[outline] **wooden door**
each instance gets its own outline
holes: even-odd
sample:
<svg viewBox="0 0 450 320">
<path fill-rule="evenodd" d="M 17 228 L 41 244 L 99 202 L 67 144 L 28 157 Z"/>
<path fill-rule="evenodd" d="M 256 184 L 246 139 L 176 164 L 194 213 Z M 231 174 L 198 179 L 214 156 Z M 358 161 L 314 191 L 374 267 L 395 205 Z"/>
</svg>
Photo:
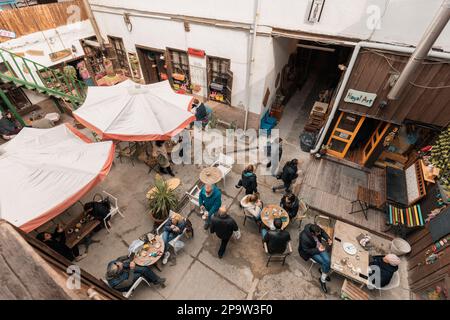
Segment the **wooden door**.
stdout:
<svg viewBox="0 0 450 320">
<path fill-rule="evenodd" d="M 362 151 L 362 164 L 365 165 L 376 148 L 383 138 L 390 126 L 390 123 L 386 122 L 380 122 L 367 143 L 364 147 Z"/>
<path fill-rule="evenodd" d="M 344 158 L 350 147 L 355 137 L 362 125 L 365 119 L 365 116 L 356 115 L 348 113 L 342 112 L 341 113 L 330 137 L 327 144 L 330 147 L 327 151 L 327 153 L 338 158 Z"/>
</svg>

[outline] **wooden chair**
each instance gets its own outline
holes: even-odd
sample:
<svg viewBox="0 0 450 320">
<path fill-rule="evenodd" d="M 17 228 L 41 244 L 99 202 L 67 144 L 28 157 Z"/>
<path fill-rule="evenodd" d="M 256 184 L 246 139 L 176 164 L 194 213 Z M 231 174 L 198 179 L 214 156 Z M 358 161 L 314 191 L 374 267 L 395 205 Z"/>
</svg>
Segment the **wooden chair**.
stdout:
<svg viewBox="0 0 450 320">
<path fill-rule="evenodd" d="M 296 216 L 294 221 L 298 221 L 298 229 L 300 229 L 303 221 L 304 220 L 309 217 L 309 207 L 306 202 L 302 199 L 299 199 L 299 212 Z"/>
<path fill-rule="evenodd" d="M 332 221 L 330 217 L 323 215 L 316 215 L 314 219 L 314 223 L 318 225 L 327 233 L 331 240 L 332 238 L 333 240 L 334 229 L 332 225 Z"/>
<path fill-rule="evenodd" d="M 137 144 L 135 143 L 129 143 L 128 147 L 120 148 L 119 145 L 117 146 L 118 152 L 117 156 L 119 159 L 122 164 L 122 158 L 129 158 L 133 166 L 134 166 L 134 161 L 136 157 L 137 149 Z"/>
<path fill-rule="evenodd" d="M 341 298 L 345 300 L 369 300 L 369 295 L 360 288 L 352 283 L 346 279 L 345 278 L 343 285 L 341 289 Z"/>
<path fill-rule="evenodd" d="M 269 263 L 275 260 L 282 262 L 282 265 L 284 265 L 287 257 L 288 256 L 293 252 L 291 244 L 291 241 L 289 241 L 287 247 L 287 251 L 281 254 L 270 254 L 268 251 L 267 243 L 265 241 L 264 244 L 264 249 L 267 255 L 268 255 L 268 259 L 266 265 L 267 268 L 269 264 Z"/>
</svg>

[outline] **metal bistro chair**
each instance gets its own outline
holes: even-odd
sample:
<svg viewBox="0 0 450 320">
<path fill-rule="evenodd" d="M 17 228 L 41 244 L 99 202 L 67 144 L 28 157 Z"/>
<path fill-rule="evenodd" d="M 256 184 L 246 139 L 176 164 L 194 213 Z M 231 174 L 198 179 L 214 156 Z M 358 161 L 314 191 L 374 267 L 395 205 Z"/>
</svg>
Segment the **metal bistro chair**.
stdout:
<svg viewBox="0 0 450 320">
<path fill-rule="evenodd" d="M 108 226 L 107 221 L 112 219 L 116 214 L 118 214 L 123 218 L 125 218 L 120 209 L 118 205 L 118 201 L 117 197 L 114 196 L 104 190 L 102 191 L 103 195 L 98 193 L 94 195 L 94 196 L 93 200 L 96 201 L 96 198 L 99 197 L 101 201 L 104 200 L 104 196 L 105 196 L 111 199 L 110 203 L 111 205 L 110 211 L 105 217 L 103 220 L 103 223 L 107 231 L 110 232 L 110 228 Z"/>
<path fill-rule="evenodd" d="M 127 299 L 131 297 L 131 296 L 139 285 L 142 283 L 146 283 L 148 287 L 152 287 L 152 286 L 145 278 L 141 276 L 134 282 L 130 289 L 126 292 L 122 292 L 122 295 Z M 101 280 L 109 287 L 111 288 L 107 280 L 103 278 Z"/>
<path fill-rule="evenodd" d="M 212 167 L 216 167 L 221 171 L 223 180 L 224 187 L 225 187 L 226 181 L 226 175 L 231 172 L 232 168 L 233 163 L 234 165 L 234 160 L 233 158 L 222 153 L 218 155 L 218 159 L 212 164 Z"/>
<path fill-rule="evenodd" d="M 287 257 L 288 256 L 293 252 L 291 244 L 291 241 L 289 241 L 287 247 L 287 249 L 288 251 L 281 254 L 270 254 L 268 251 L 267 243 L 265 241 L 264 244 L 264 249 L 267 255 L 268 255 L 268 259 L 266 265 L 267 268 L 269 264 L 269 263 L 275 260 L 283 262 L 282 263 L 283 266 Z"/>
<path fill-rule="evenodd" d="M 377 286 L 377 284 L 374 284 L 369 282 L 367 285 L 368 289 L 370 290 L 377 289 L 379 292 L 380 298 L 382 295 L 382 290 L 390 290 L 400 286 L 400 276 L 399 271 L 396 271 L 393 275 L 390 281 L 387 285 L 383 287 Z M 369 272 L 371 271 L 370 269 Z"/>
<path fill-rule="evenodd" d="M 199 201 L 199 197 L 201 189 L 201 185 L 199 184 L 195 184 L 190 191 L 185 193 L 188 197 L 191 208 L 190 209 L 191 213 L 196 208 L 200 208 Z"/>
<path fill-rule="evenodd" d="M 298 229 L 300 229 L 302 225 L 303 220 L 309 217 L 309 207 L 306 202 L 302 199 L 299 199 L 299 212 L 295 218 L 296 221 L 298 221 Z"/>
<path fill-rule="evenodd" d="M 330 217 L 323 215 L 316 215 L 314 219 L 314 223 L 320 226 L 327 234 L 330 238 L 331 239 L 333 239 L 334 229 L 332 225 L 332 221 Z"/>
<path fill-rule="evenodd" d="M 133 167 L 134 165 L 134 161 L 137 155 L 137 144 L 135 143 L 129 143 L 127 147 L 122 148 L 121 149 L 119 145 L 117 145 L 117 158 L 119 158 L 120 162 L 121 164 L 122 162 L 122 158 L 124 157 L 129 158 L 132 164 Z"/>
</svg>

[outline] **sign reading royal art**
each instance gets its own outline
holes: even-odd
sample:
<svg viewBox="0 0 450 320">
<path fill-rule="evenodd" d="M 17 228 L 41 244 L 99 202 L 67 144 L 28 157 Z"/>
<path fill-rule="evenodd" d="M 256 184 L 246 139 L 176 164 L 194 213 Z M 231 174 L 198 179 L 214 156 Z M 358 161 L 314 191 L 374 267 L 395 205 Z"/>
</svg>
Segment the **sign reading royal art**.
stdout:
<svg viewBox="0 0 450 320">
<path fill-rule="evenodd" d="M 358 104 L 368 107 L 372 106 L 375 100 L 377 95 L 374 93 L 370 93 L 349 89 L 346 96 L 345 95 L 344 101 L 346 102 Z"/>
</svg>

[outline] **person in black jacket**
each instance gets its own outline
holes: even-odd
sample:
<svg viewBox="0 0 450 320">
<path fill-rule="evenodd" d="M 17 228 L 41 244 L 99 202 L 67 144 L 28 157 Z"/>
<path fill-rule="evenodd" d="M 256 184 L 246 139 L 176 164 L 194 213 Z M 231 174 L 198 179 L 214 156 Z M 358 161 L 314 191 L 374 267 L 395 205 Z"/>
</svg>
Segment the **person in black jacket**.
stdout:
<svg viewBox="0 0 450 320">
<path fill-rule="evenodd" d="M 246 195 L 256 193 L 257 191 L 257 178 L 255 172 L 254 174 L 255 168 L 253 165 L 248 165 L 242 173 L 241 178 L 238 183 L 235 187 L 237 188 L 244 187 Z"/>
<path fill-rule="evenodd" d="M 221 240 L 221 244 L 218 253 L 218 258 L 222 258 L 224 254 L 229 240 L 233 234 L 233 232 L 238 230 L 237 224 L 233 218 L 227 214 L 226 208 L 222 206 L 219 208 L 218 215 L 214 215 L 212 218 L 210 230 L 211 233 L 216 233 L 217 237 Z"/>
<path fill-rule="evenodd" d="M 378 287 L 384 287 L 389 284 L 391 280 L 394 273 L 398 271 L 398 266 L 400 263 L 400 258 L 392 253 L 387 255 L 373 256 L 370 265 L 372 271 L 369 274 L 371 283 L 376 285 Z"/>
<path fill-rule="evenodd" d="M 299 201 L 298 197 L 293 194 L 292 192 L 289 192 L 283 196 L 280 202 L 280 206 L 287 211 L 288 214 L 290 219 L 294 219 L 297 214 L 299 209 Z"/>
<path fill-rule="evenodd" d="M 263 242 L 267 243 L 267 249 L 270 254 L 283 254 L 286 250 L 286 248 L 291 239 L 288 231 L 281 229 L 282 225 L 282 220 L 279 218 L 275 218 L 273 223 L 276 230 L 271 230 L 267 231 L 264 227 L 261 231 Z"/>
<path fill-rule="evenodd" d="M 71 250 L 66 244 L 66 238 L 64 230 L 62 225 L 58 224 L 54 232 L 52 233 L 46 232 L 42 232 L 37 235 L 36 238 L 44 243 L 49 247 L 70 261 L 75 261 L 73 260 L 79 261 L 87 256 L 86 252 L 80 256 L 78 246 L 74 246 Z"/>
<path fill-rule="evenodd" d="M 278 190 L 283 189 L 287 192 L 289 191 L 292 183 L 298 176 L 297 172 L 298 170 L 298 161 L 297 159 L 293 159 L 285 164 L 282 171 L 280 175 L 276 177 L 284 182 L 281 185 L 272 187 L 272 191 L 275 192 Z"/>
<path fill-rule="evenodd" d="M 299 255 L 306 261 L 312 259 L 321 265 L 321 269 L 319 269 L 321 276 L 319 280 L 322 290 L 327 293 L 326 281 L 330 281 L 328 274 L 330 270 L 331 261 L 330 256 L 322 242 L 326 241 L 329 246 L 333 243 L 330 238 L 327 234 L 321 227 L 316 224 L 307 224 L 304 229 L 299 236 L 299 248 L 298 246 Z"/>
</svg>

